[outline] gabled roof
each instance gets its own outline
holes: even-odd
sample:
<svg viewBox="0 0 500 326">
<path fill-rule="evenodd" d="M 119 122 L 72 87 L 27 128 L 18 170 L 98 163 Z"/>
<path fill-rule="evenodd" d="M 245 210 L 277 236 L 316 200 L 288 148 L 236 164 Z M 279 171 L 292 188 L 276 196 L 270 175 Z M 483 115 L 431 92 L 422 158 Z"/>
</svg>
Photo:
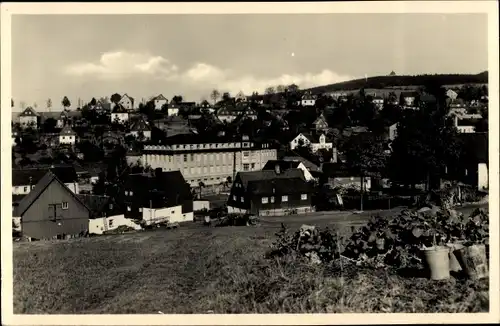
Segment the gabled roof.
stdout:
<svg viewBox="0 0 500 326">
<path fill-rule="evenodd" d="M 247 188 L 247 192 L 254 194 L 263 195 L 286 194 L 309 193 L 313 191 L 313 187 L 309 184 L 302 178 L 277 178 L 270 180 L 265 179 L 263 180 L 253 180 L 248 183 Z"/>
<path fill-rule="evenodd" d="M 300 156 L 287 156 L 283 157 L 283 160 L 288 161 L 298 161 L 304 164 L 305 167 L 310 171 L 320 172 L 321 171 L 319 167 L 315 164 L 308 160 Z"/>
<path fill-rule="evenodd" d="M 155 100 L 164 100 L 168 101 L 168 99 L 162 94 L 160 94 L 153 99 Z"/>
<path fill-rule="evenodd" d="M 268 160 L 262 169 L 263 170 L 275 170 L 276 166 L 278 165 L 280 169 L 280 171 L 284 171 L 290 169 L 298 168 L 298 167 L 301 163 L 300 161 L 296 161 L 276 160 Z"/>
<path fill-rule="evenodd" d="M 65 125 L 60 132 L 60 135 L 63 136 L 72 136 L 76 135 L 76 133 L 69 125 Z"/>
<path fill-rule="evenodd" d="M 400 94 L 403 98 L 408 97 L 417 97 L 419 95 L 418 92 L 414 91 L 404 91 L 406 92 L 401 92 Z"/>
<path fill-rule="evenodd" d="M 48 186 L 54 182 L 58 182 L 63 188 L 85 207 L 88 208 L 77 196 L 77 195 L 72 192 L 55 174 L 49 171 L 45 175 L 36 185 L 34 189 L 20 201 L 17 210 L 17 215 L 22 216 L 40 196 L 45 190 Z"/>
<path fill-rule="evenodd" d="M 318 117 L 313 123 L 315 125 L 320 123 L 324 123 L 327 124 L 326 120 L 323 114 L 321 113 Z"/>
<path fill-rule="evenodd" d="M 129 98 L 131 101 L 133 105 L 134 102 L 134 98 L 128 95 L 129 94 L 125 94 L 121 97 L 120 101 L 121 101 L 125 98 Z"/>
<path fill-rule="evenodd" d="M 134 131 L 150 131 L 151 129 L 149 125 L 143 120 L 145 119 L 137 119 L 139 120 L 135 121 L 131 127 L 131 130 Z"/>
<path fill-rule="evenodd" d="M 31 179 L 31 184 L 34 185 L 38 183 L 43 177 L 47 172 L 52 171 L 62 182 L 66 183 L 70 183 L 77 182 L 77 176 L 75 168 L 72 166 L 63 165 L 59 166 L 55 166 L 48 168 L 35 168 L 13 169 L 12 172 L 12 186 L 24 186 L 30 184 L 30 177 Z"/>
<path fill-rule="evenodd" d="M 21 117 L 24 116 L 39 116 L 39 115 L 32 107 L 28 107 L 18 115 Z"/>
</svg>

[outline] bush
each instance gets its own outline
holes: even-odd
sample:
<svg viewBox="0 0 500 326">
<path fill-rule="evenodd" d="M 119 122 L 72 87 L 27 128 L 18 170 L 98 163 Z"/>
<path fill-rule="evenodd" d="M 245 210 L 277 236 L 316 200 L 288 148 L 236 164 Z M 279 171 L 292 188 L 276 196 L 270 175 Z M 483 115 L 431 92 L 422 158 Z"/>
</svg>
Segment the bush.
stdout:
<svg viewBox="0 0 500 326">
<path fill-rule="evenodd" d="M 226 216 L 221 218 L 217 224 L 216 225 L 217 227 L 230 226 L 243 226 L 256 225 L 258 222 L 258 218 L 255 216 L 248 214 L 229 214 Z"/>
</svg>

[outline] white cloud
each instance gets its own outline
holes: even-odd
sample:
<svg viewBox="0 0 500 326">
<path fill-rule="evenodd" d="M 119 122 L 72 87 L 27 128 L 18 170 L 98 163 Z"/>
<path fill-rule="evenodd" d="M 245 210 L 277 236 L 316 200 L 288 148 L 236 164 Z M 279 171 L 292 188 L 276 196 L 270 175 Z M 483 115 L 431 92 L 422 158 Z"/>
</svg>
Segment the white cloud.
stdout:
<svg viewBox="0 0 500 326">
<path fill-rule="evenodd" d="M 103 53 L 98 63 L 79 63 L 68 66 L 65 71 L 68 75 L 97 78 L 108 80 L 121 80 L 127 78 L 142 76 L 176 82 L 181 89 L 175 90 L 180 93 L 184 90 L 195 89 L 204 91 L 216 88 L 222 91 L 228 91 L 234 94 L 240 91 L 249 94 L 255 90 L 262 94 L 267 86 L 271 86 L 295 84 L 302 88 L 318 86 L 352 79 L 351 76 L 340 75 L 326 69 L 318 73 L 294 74 L 285 74 L 272 78 L 260 78 L 249 74 L 243 75 L 231 70 L 227 70 L 205 63 L 199 62 L 181 72 L 178 67 L 162 56 L 154 56 L 144 53 L 132 53 L 121 51 Z"/>
</svg>

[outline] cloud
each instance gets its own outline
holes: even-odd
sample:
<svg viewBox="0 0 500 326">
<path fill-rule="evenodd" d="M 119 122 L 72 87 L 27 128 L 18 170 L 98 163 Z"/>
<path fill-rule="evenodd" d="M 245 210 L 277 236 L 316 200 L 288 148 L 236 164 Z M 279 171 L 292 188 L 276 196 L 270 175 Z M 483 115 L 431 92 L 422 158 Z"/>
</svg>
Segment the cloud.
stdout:
<svg viewBox="0 0 500 326">
<path fill-rule="evenodd" d="M 270 86 L 297 84 L 301 88 L 313 87 L 353 79 L 351 76 L 341 75 L 326 69 L 317 73 L 293 74 L 284 74 L 280 76 L 270 78 L 253 76 L 249 74 L 241 74 L 235 71 L 220 68 L 207 63 L 199 62 L 182 71 L 167 59 L 161 56 L 153 56 L 146 53 L 132 53 L 121 51 L 103 53 L 98 63 L 77 63 L 66 67 L 65 72 L 70 75 L 75 76 L 96 78 L 106 80 L 120 80 L 128 78 L 136 78 L 140 76 L 174 82 L 181 88 L 178 92 L 195 89 L 204 91 L 216 88 L 223 92 L 228 91 L 234 94 L 240 91 L 249 94 L 254 91 L 261 93 Z"/>
</svg>

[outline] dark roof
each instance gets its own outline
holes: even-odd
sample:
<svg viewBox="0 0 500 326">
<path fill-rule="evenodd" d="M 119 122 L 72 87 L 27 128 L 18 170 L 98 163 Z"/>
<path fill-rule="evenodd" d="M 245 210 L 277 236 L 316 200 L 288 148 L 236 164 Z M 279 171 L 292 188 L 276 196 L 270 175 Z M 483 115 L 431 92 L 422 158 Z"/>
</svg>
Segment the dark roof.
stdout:
<svg viewBox="0 0 500 326">
<path fill-rule="evenodd" d="M 301 169 L 297 169 L 288 169 L 278 174 L 273 170 L 252 171 L 246 172 L 238 172 L 238 175 L 244 186 L 246 188 L 249 182 L 253 181 L 257 181 L 268 180 L 268 181 L 277 179 L 298 178 L 305 180 L 303 171 Z"/>
<path fill-rule="evenodd" d="M 254 194 L 264 195 L 283 194 L 309 193 L 313 191 L 313 187 L 309 184 L 302 178 L 276 178 L 271 180 L 255 180 L 248 182 L 247 188 L 247 192 Z"/>
<path fill-rule="evenodd" d="M 55 174 L 50 171 L 48 171 L 43 177 L 36 185 L 34 189 L 31 190 L 29 194 L 24 197 L 19 203 L 17 210 L 17 215 L 22 216 L 26 211 L 39 197 L 45 190 L 48 186 L 54 182 L 58 182 L 69 193 L 78 201 L 84 206 L 87 207 L 64 183 L 64 182 L 59 179 Z"/>
<path fill-rule="evenodd" d="M 297 161 L 274 160 L 268 160 L 262 169 L 263 170 L 275 170 L 276 166 L 278 165 L 280 169 L 280 171 L 284 171 L 290 169 L 294 169 L 298 168 L 298 167 L 301 162 Z"/>
<path fill-rule="evenodd" d="M 114 104 L 111 113 L 126 113 L 128 112 L 124 106 L 118 103 L 116 104 Z"/>
<path fill-rule="evenodd" d="M 65 125 L 60 132 L 60 135 L 76 135 L 75 131 L 68 125 Z"/>
<path fill-rule="evenodd" d="M 400 95 L 403 97 L 415 97 L 419 95 L 418 92 L 414 91 L 404 91 L 403 93 L 402 91 Z"/>
<path fill-rule="evenodd" d="M 311 172 L 313 171 L 318 172 L 320 172 L 321 171 L 317 165 L 306 159 L 300 156 L 287 156 L 282 158 L 284 159 L 282 160 L 289 161 L 298 161 L 302 162 L 307 169 Z"/>
<path fill-rule="evenodd" d="M 19 116 L 39 116 L 39 115 L 32 107 L 28 107 L 20 113 Z"/>
<path fill-rule="evenodd" d="M 142 119 L 138 119 L 136 122 L 135 121 L 131 127 L 131 130 L 134 131 L 147 131 L 151 130 L 150 126 Z"/>
<path fill-rule="evenodd" d="M 476 126 L 476 125 L 480 120 L 481 119 L 467 118 L 458 118 L 457 121 L 457 125 L 460 126 Z"/>
<path fill-rule="evenodd" d="M 419 100 L 422 102 L 436 102 L 437 100 L 435 96 L 431 94 L 424 94 L 420 96 Z"/>
<path fill-rule="evenodd" d="M 34 185 L 38 183 L 48 171 L 52 171 L 63 183 L 71 183 L 77 181 L 77 174 L 75 168 L 72 166 L 56 166 L 48 168 L 35 168 L 13 169 L 12 172 L 12 185 L 15 186 L 30 185 L 30 176 L 31 178 L 31 184 Z"/>
</svg>

